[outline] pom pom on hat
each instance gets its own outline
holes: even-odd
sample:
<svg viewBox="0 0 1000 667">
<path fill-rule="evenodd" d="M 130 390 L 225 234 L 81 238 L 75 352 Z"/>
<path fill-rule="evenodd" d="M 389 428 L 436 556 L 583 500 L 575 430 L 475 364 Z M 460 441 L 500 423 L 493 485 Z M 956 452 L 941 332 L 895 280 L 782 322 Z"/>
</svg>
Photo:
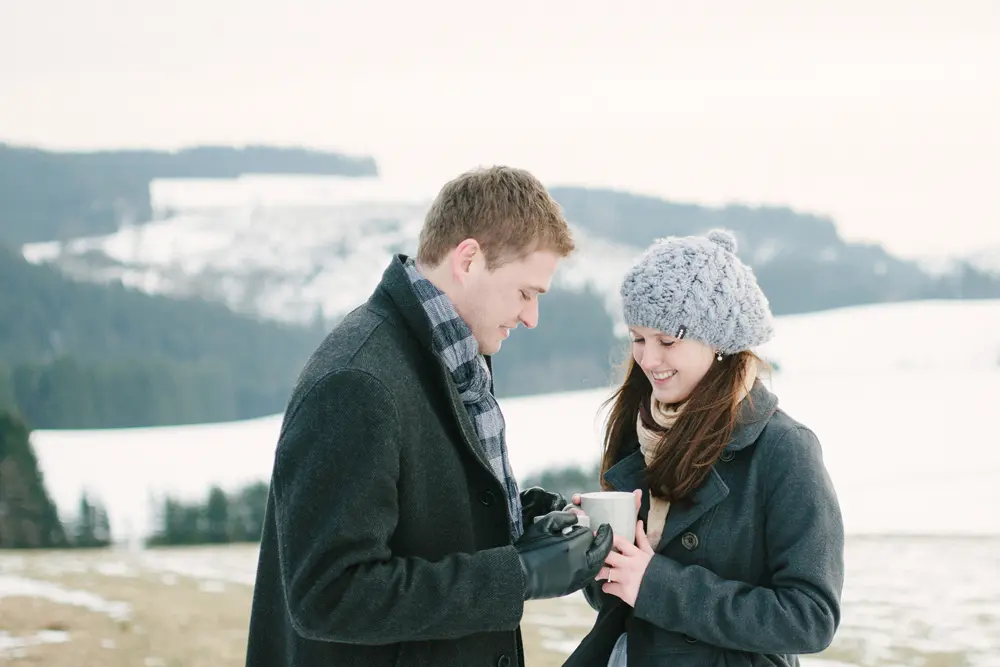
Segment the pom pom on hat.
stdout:
<svg viewBox="0 0 1000 667">
<path fill-rule="evenodd" d="M 728 251 L 735 254 L 737 250 L 737 242 L 734 236 L 725 230 L 719 229 L 713 229 L 707 233 L 707 238 L 714 243 Z"/>
</svg>

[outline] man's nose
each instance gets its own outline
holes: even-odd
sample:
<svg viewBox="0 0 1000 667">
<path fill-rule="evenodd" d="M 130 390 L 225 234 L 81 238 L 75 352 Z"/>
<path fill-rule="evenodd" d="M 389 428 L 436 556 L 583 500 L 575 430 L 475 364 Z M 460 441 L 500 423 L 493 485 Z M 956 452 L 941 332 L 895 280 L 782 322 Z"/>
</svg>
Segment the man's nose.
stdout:
<svg viewBox="0 0 1000 667">
<path fill-rule="evenodd" d="M 530 329 L 537 326 L 539 318 L 539 314 L 537 301 L 533 299 L 522 311 L 519 319 L 524 326 Z"/>
</svg>

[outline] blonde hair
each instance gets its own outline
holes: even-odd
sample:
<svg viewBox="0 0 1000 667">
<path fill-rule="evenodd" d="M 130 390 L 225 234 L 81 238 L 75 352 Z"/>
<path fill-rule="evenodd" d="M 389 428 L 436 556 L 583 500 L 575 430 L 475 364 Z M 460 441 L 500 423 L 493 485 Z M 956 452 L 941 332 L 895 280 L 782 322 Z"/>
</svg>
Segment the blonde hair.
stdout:
<svg viewBox="0 0 1000 667">
<path fill-rule="evenodd" d="M 419 262 L 428 266 L 437 266 L 454 247 L 469 238 L 475 239 L 483 250 L 488 268 L 493 269 L 505 263 L 523 258 L 536 250 L 549 250 L 565 258 L 576 248 L 561 208 L 537 178 L 525 170 L 502 166 L 469 170 L 445 184 L 430 207 L 420 234 L 417 256 Z"/>
</svg>

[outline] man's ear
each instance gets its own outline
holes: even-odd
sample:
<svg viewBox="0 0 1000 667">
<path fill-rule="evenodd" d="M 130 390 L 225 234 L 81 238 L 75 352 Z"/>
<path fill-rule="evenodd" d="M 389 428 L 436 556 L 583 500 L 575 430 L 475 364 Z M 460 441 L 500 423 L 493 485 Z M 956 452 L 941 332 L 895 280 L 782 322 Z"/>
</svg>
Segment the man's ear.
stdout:
<svg viewBox="0 0 1000 667">
<path fill-rule="evenodd" d="M 481 248 L 479 244 L 475 239 L 470 238 L 462 241 L 454 250 L 451 254 L 451 265 L 453 276 L 456 281 L 463 282 L 479 263 L 483 263 L 485 259 Z"/>
</svg>

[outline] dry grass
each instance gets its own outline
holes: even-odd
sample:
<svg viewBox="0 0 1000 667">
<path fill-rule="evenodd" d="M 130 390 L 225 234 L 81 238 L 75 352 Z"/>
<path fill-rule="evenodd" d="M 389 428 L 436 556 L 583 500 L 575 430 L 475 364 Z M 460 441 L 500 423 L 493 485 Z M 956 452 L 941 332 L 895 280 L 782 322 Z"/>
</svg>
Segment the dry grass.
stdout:
<svg viewBox="0 0 1000 667">
<path fill-rule="evenodd" d="M 243 667 L 252 588 L 244 582 L 251 581 L 256 559 L 256 546 L 154 550 L 150 552 L 0 552 L 0 575 L 50 583 L 71 591 L 92 593 L 106 601 L 127 603 L 132 610 L 126 619 L 117 620 L 104 611 L 92 611 L 82 605 L 36 597 L 0 597 L 0 664 L 12 667 Z M 589 629 L 595 615 L 579 597 L 527 603 L 522 628 L 529 667 L 560 667 L 568 654 Z M 919 664 L 928 667 L 965 667 L 976 662 L 966 652 L 950 650 L 947 645 L 938 650 L 905 642 L 882 647 L 876 655 L 861 637 L 842 632 L 834 646 L 821 656 L 832 664 L 882 665 Z M 5 637 L 32 638 L 40 632 L 67 632 L 69 641 L 4 649 Z M 183 576 L 175 572 L 189 572 L 195 576 Z"/>
<path fill-rule="evenodd" d="M 108 601 L 127 602 L 133 611 L 127 620 L 113 620 L 107 613 L 33 597 L 0 597 L 0 632 L 15 637 L 32 637 L 43 631 L 61 631 L 69 634 L 69 642 L 33 645 L 0 654 L 0 664 L 21 667 L 44 665 L 48 667 L 243 667 L 252 589 L 246 585 L 203 580 L 143 569 L 125 555 L 99 551 L 72 553 L 27 552 L 14 554 L 22 561 L 14 569 L 7 562 L 6 574 L 51 582 L 71 591 L 88 591 Z M 559 667 L 566 654 L 542 645 L 547 641 L 567 638 L 559 631 L 529 622 L 534 617 L 563 614 L 566 601 L 529 602 L 523 629 L 528 663 L 533 667 Z M 101 573 L 101 564 L 125 561 L 133 571 L 126 575 Z M 582 637 L 586 627 L 572 628 L 572 637 Z M 4 552 L 0 552 L 0 572 L 4 572 Z"/>
<path fill-rule="evenodd" d="M 31 636 L 43 630 L 62 630 L 70 634 L 70 642 L 30 646 L 4 658 L 12 665 L 50 665 L 54 667 L 79 667 L 83 665 L 165 667 L 198 667 L 243 665 L 251 589 L 241 585 L 227 585 L 217 592 L 202 590 L 199 582 L 190 578 L 165 576 L 152 572 L 143 572 L 135 576 L 106 575 L 90 571 L 82 573 L 46 571 L 44 554 L 29 554 L 21 576 L 48 581 L 74 591 L 89 591 L 109 601 L 127 602 L 133 612 L 128 620 L 115 620 L 103 612 L 31 597 L 6 597 L 0 603 L 0 628 L 13 636 Z M 84 561 L 99 560 L 101 555 L 94 553 L 83 556 Z"/>
</svg>

